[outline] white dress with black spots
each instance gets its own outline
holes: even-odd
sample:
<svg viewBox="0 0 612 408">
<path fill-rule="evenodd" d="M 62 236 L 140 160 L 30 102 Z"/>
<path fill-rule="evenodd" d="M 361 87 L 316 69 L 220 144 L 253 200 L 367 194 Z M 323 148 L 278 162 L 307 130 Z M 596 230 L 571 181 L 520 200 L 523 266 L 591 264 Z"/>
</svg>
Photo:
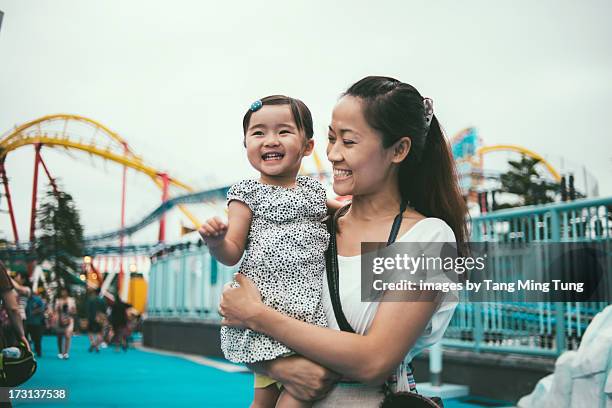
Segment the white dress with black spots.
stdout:
<svg viewBox="0 0 612 408">
<path fill-rule="evenodd" d="M 291 317 L 320 326 L 327 326 L 327 320 L 321 301 L 325 263 L 325 252 L 330 237 L 322 220 L 327 213 L 325 189 L 316 179 L 298 175 L 295 187 L 289 188 L 264 184 L 256 180 L 244 180 L 232 186 L 227 195 L 228 203 L 233 200 L 244 202 L 252 210 L 252 221 L 248 236 L 245 255 L 240 266 L 240 272 L 252 279 L 260 291 L 265 304 Z M 221 347 L 226 358 L 232 362 L 247 363 L 274 359 L 292 352 L 285 345 L 261 333 L 246 329 L 225 327 L 221 328 Z"/>
</svg>

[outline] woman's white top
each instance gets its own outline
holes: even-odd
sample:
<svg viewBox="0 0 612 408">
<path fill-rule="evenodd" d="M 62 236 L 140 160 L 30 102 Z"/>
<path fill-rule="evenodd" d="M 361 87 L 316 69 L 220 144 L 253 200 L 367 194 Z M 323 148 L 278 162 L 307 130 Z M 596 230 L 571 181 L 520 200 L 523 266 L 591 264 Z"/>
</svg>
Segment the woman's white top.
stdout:
<svg viewBox="0 0 612 408">
<path fill-rule="evenodd" d="M 379 302 L 361 302 L 361 256 L 338 256 L 339 282 L 339 291 L 343 311 L 349 323 L 358 334 L 365 334 L 370 327 L 378 308 Z M 457 304 L 457 301 L 443 301 L 432 317 L 424 332 L 408 352 L 405 361 L 411 361 L 413 357 L 440 340 L 449 324 Z M 455 236 L 451 228 L 443 220 L 436 218 L 426 218 L 419 221 L 404 234 L 395 241 L 398 242 L 455 242 Z M 339 327 L 335 317 L 327 284 L 323 284 L 322 298 L 323 307 L 326 313 L 329 327 L 339 331 Z"/>
</svg>

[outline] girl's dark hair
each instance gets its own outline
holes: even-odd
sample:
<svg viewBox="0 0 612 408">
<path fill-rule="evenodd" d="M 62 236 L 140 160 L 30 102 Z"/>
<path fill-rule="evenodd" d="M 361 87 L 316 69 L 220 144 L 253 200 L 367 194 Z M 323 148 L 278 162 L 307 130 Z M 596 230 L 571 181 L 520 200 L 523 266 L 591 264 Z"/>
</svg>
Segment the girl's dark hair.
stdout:
<svg viewBox="0 0 612 408">
<path fill-rule="evenodd" d="M 459 188 L 455 162 L 442 129 L 434 114 L 428 129 L 427 126 L 423 98 L 413 86 L 389 77 L 369 76 L 353 84 L 342 96 L 358 97 L 362 102 L 364 116 L 369 126 L 379 132 L 382 137 L 382 144 L 386 149 L 403 137 L 410 137 L 411 147 L 408 155 L 400 165 L 399 174 L 399 187 L 403 200 L 408 200 L 414 209 L 427 217 L 435 217 L 443 220 L 453 229 L 461 255 L 465 253 L 468 236 L 467 223 L 467 206 Z"/>
<path fill-rule="evenodd" d="M 301 100 L 282 95 L 272 95 L 261 99 L 262 106 L 271 105 L 290 105 L 292 115 L 298 129 L 304 133 L 307 139 L 311 139 L 313 136 L 313 124 L 312 115 L 308 107 Z M 249 126 L 251 117 L 254 112 L 250 108 L 245 114 L 243 118 L 243 132 L 245 137 Z M 243 142 L 246 146 L 246 141 L 244 138 Z"/>
</svg>

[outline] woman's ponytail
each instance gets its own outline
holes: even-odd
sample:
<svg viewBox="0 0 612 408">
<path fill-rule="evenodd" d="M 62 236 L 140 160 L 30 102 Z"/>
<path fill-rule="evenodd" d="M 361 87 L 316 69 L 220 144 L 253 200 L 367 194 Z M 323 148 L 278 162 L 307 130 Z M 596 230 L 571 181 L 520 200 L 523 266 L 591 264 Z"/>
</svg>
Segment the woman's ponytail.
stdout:
<svg viewBox="0 0 612 408">
<path fill-rule="evenodd" d="M 400 189 L 403 198 L 409 200 L 414 209 L 427 217 L 435 217 L 443 220 L 450 226 L 454 233 L 458 244 L 460 254 L 464 254 L 468 238 L 467 219 L 467 205 L 460 191 L 455 163 L 449 144 L 437 119 L 434 114 L 428 130 L 420 157 L 407 158 L 400 167 L 399 181 Z"/>
</svg>

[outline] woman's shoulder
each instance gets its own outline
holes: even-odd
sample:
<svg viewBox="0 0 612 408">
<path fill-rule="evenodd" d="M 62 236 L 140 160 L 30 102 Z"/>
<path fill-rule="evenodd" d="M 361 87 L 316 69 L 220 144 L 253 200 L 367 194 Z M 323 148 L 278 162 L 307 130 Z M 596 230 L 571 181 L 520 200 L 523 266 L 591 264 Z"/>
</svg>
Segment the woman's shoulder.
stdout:
<svg viewBox="0 0 612 408">
<path fill-rule="evenodd" d="M 434 217 L 423 217 L 416 221 L 412 227 L 397 240 L 400 242 L 454 242 L 456 241 L 455 235 L 451 227 L 442 219 Z"/>
</svg>

